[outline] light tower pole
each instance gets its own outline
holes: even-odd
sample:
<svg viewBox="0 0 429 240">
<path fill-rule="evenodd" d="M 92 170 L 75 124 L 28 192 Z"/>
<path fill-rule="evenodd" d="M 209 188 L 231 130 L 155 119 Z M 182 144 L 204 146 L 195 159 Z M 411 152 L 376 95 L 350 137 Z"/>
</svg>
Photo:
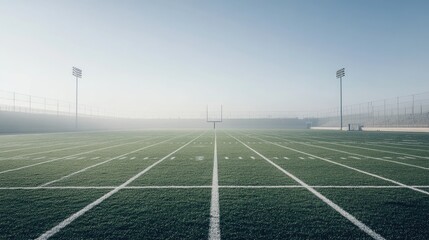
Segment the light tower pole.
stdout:
<svg viewBox="0 0 429 240">
<path fill-rule="evenodd" d="M 342 97 L 342 77 L 346 76 L 345 75 L 345 68 L 342 68 L 336 72 L 336 77 L 340 79 L 340 130 L 344 129 L 343 128 L 343 116 Z"/>
<path fill-rule="evenodd" d="M 73 68 L 73 76 L 77 77 L 76 78 L 76 106 L 75 125 L 76 131 L 78 128 L 78 79 L 81 78 L 82 78 L 82 70 L 78 68 L 74 67 Z"/>
</svg>

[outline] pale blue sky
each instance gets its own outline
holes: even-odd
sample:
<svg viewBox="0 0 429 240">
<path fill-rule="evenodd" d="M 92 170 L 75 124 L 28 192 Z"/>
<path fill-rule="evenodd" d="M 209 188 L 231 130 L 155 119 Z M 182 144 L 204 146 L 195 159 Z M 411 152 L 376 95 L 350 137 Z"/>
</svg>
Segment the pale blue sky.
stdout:
<svg viewBox="0 0 429 240">
<path fill-rule="evenodd" d="M 344 104 L 348 104 L 429 91 L 429 1 L 376 1 L 372 0 L 346 1 L 169 1 L 10 1 L 0 0 L 0 89 L 74 101 L 74 79 L 71 75 L 71 67 L 75 65 L 83 69 L 83 79 L 80 86 L 80 102 L 117 111 L 134 111 L 141 115 L 150 112 L 165 116 L 172 112 L 204 111 L 206 103 L 222 103 L 228 111 L 313 110 L 338 107 L 338 83 L 334 72 L 341 67 L 347 68 L 344 83 Z"/>
</svg>

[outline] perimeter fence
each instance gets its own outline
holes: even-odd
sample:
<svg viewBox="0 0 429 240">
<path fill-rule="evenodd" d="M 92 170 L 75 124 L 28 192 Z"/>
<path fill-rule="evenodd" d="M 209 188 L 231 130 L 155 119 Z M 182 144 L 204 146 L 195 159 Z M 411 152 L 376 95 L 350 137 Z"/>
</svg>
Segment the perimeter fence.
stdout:
<svg viewBox="0 0 429 240">
<path fill-rule="evenodd" d="M 0 90 L 0 111 L 18 112 L 25 113 L 46 114 L 62 116 L 74 116 L 76 109 L 76 104 L 74 103 L 61 100 L 43 97 L 36 96 L 14 92 Z M 89 117 L 95 117 L 112 118 L 117 116 L 114 113 L 107 111 L 104 109 L 83 104 L 79 104 L 79 115 Z"/>
<path fill-rule="evenodd" d="M 426 93 L 415 94 L 393 98 L 371 101 L 345 106 L 343 106 L 343 126 L 347 126 L 347 124 L 360 124 L 366 127 L 420 127 L 429 127 L 429 92 L 424 92 Z M 314 118 L 317 126 L 326 127 L 337 127 L 340 125 L 339 108 L 331 109 L 332 110 L 318 112 L 312 116 Z"/>
</svg>

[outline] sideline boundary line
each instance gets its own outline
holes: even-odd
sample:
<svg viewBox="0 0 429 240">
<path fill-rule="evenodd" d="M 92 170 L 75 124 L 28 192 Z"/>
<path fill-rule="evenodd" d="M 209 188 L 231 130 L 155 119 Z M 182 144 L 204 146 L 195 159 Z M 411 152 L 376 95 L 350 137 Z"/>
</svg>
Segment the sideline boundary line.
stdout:
<svg viewBox="0 0 429 240">
<path fill-rule="evenodd" d="M 56 190 L 79 189 L 113 189 L 119 186 L 47 186 L 45 187 L 0 187 L 0 190 Z M 407 189 L 406 187 L 395 185 L 359 185 L 355 186 L 349 185 L 308 185 L 313 188 L 330 189 Z M 219 188 L 230 189 L 274 189 L 305 188 L 301 185 L 241 185 L 220 185 Z M 210 185 L 198 185 L 194 186 L 190 185 L 182 185 L 160 186 L 152 185 L 154 186 L 127 186 L 122 189 L 126 189 L 188 189 L 210 189 L 213 187 Z M 422 188 L 429 188 L 429 185 L 414 185 L 411 187 Z"/>
</svg>

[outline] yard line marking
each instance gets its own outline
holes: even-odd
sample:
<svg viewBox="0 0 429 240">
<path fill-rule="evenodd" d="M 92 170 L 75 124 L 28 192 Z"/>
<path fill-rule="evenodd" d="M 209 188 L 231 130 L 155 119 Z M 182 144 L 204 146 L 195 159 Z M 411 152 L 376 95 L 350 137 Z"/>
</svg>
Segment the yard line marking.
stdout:
<svg viewBox="0 0 429 240">
<path fill-rule="evenodd" d="M 90 159 L 94 160 L 99 159 L 101 157 L 97 156 L 99 157 L 94 157 Z"/>
<path fill-rule="evenodd" d="M 2 171 L 0 171 L 0 175 L 1 174 L 9 172 L 16 171 L 36 166 L 47 163 L 63 160 L 69 157 L 75 157 L 79 156 L 83 154 L 91 153 L 97 151 L 108 149 L 121 146 L 124 145 L 132 144 L 135 143 L 140 142 L 143 140 L 139 140 L 139 141 L 124 143 L 106 147 L 95 149 L 88 151 L 75 154 L 74 154 L 67 156 L 56 158 L 49 160 L 33 164 L 27 165 L 20 167 L 10 169 Z"/>
<path fill-rule="evenodd" d="M 85 157 L 81 157 L 77 158 L 77 160 L 81 160 L 87 158 Z"/>
<path fill-rule="evenodd" d="M 401 189 L 405 188 L 405 187 L 397 185 L 361 185 L 357 186 L 339 185 L 338 186 L 334 185 L 308 185 L 313 188 L 342 189 L 367 189 L 365 188 L 372 189 Z M 255 188 L 257 189 L 262 188 L 260 189 L 269 188 L 267 189 L 274 188 L 305 188 L 304 186 L 300 185 L 258 185 L 254 186 L 248 185 L 249 186 L 243 185 L 237 185 L 239 186 L 231 185 L 222 185 L 218 187 L 221 188 L 238 188 L 238 189 L 242 188 L 246 189 L 247 188 L 253 189 Z M 429 187 L 429 186 L 412 186 L 415 187 L 424 188 Z"/>
<path fill-rule="evenodd" d="M 315 188 L 338 189 L 405 189 L 407 188 L 402 186 L 396 185 L 359 185 L 355 186 L 351 185 L 310 185 L 310 187 Z M 113 189 L 119 186 L 46 186 L 44 187 L 0 187 L 0 190 L 26 190 L 55 189 L 60 189 L 58 190 L 67 189 Z M 261 189 L 268 188 L 266 189 L 275 188 L 305 188 L 301 185 L 243 185 L 220 185 L 219 188 L 236 188 L 238 189 L 243 188 L 243 189 L 250 188 Z M 203 188 L 212 188 L 212 186 L 199 185 L 191 186 L 172 185 L 168 186 L 157 186 L 127 186 L 122 189 L 180 189 Z M 422 188 L 429 188 L 429 185 L 414 185 L 411 187 Z"/>
<path fill-rule="evenodd" d="M 227 157 L 223 157 L 227 160 L 230 158 Z"/>
<path fill-rule="evenodd" d="M 342 157 L 339 159 L 346 160 L 348 158 Z"/>
<path fill-rule="evenodd" d="M 403 145 L 404 144 L 399 144 L 383 142 L 376 143 L 372 142 L 373 143 L 363 143 L 361 144 L 370 145 L 375 145 L 377 146 L 391 148 L 400 149 L 412 151 L 420 151 L 429 152 L 429 150 L 421 149 L 414 148 L 415 147 L 411 146 L 413 148 L 404 147 L 405 146 L 410 146 L 409 144 Z M 391 144 L 389 145 L 384 145 L 386 144 Z M 396 145 L 394 146 L 389 146 L 391 145 Z M 399 147 L 400 146 L 401 146 L 403 147 Z M 418 145 L 417 147 L 419 147 Z"/>
<path fill-rule="evenodd" d="M 160 163 L 169 157 L 182 149 L 204 134 L 203 133 L 180 147 L 161 159 L 151 165 L 132 177 L 122 184 L 104 195 L 75 213 L 70 216 L 52 228 L 41 235 L 35 240 L 44 240 L 48 239 L 57 233 L 78 218 L 116 193 L 141 176 Z"/>
<path fill-rule="evenodd" d="M 287 157 L 283 157 L 284 159 L 289 160 L 289 158 Z"/>
<path fill-rule="evenodd" d="M 0 153 L 4 153 L 18 151 L 28 150 L 38 148 L 48 148 L 60 145 L 65 145 L 70 143 L 55 143 L 57 144 L 52 144 L 48 146 L 39 146 L 24 148 L 16 149 L 12 149 L 1 151 L 0 152 Z"/>
<path fill-rule="evenodd" d="M 241 160 L 243 159 L 240 155 L 240 157 L 237 158 Z"/>
<path fill-rule="evenodd" d="M 256 158 L 252 156 L 251 155 L 251 159 L 255 160 L 254 159 Z"/>
<path fill-rule="evenodd" d="M 313 154 L 308 153 L 292 148 L 288 147 L 268 141 L 269 140 L 260 139 L 262 140 L 268 143 L 278 146 L 282 148 L 289 149 L 289 150 L 303 154 L 314 157 L 321 160 L 346 168 L 365 174 L 373 177 L 387 181 L 393 183 L 397 185 L 403 186 L 407 188 L 424 194 L 429 195 L 429 192 L 410 186 L 394 180 L 371 173 L 343 164 L 321 157 L 318 156 Z M 259 139 L 261 138 L 256 137 L 252 137 L 254 138 Z M 314 145 L 308 144 L 304 144 L 307 145 L 313 146 Z"/>
<path fill-rule="evenodd" d="M 171 157 L 170 160 L 174 160 L 175 158 L 176 157 Z"/>
<path fill-rule="evenodd" d="M 179 137 L 181 136 L 175 136 L 177 137 L 170 138 L 166 140 L 146 146 L 137 149 L 111 158 L 106 160 L 79 170 L 57 179 L 48 182 L 40 185 L 37 187 L 44 187 L 63 180 L 70 177 L 75 175 L 86 171 L 92 168 L 96 167 L 114 160 L 117 159 L 122 160 L 120 159 L 126 158 L 127 155 L 132 154 L 151 147 L 161 144 Z"/>
<path fill-rule="evenodd" d="M 46 158 L 45 156 L 41 157 L 35 158 L 32 160 L 38 160 Z"/>
<path fill-rule="evenodd" d="M 150 157 L 145 157 L 144 160 L 146 160 Z"/>
<path fill-rule="evenodd" d="M 215 134 L 214 145 L 213 169 L 212 184 L 211 198 L 210 217 L 209 235 L 208 239 L 211 240 L 219 240 L 221 239 L 220 230 L 220 220 L 219 197 L 218 174 L 218 170 L 217 147 L 217 137 L 216 130 L 214 130 Z"/>
<path fill-rule="evenodd" d="M 304 160 L 306 158 L 302 157 L 299 157 L 299 159 Z"/>
<path fill-rule="evenodd" d="M 405 157 L 405 158 L 410 159 L 416 159 L 414 157 L 406 156 Z"/>
<path fill-rule="evenodd" d="M 314 158 L 312 157 L 310 157 L 308 158 L 314 160 Z"/>
<path fill-rule="evenodd" d="M 347 219 L 356 226 L 373 238 L 379 240 L 386 239 L 380 235 L 370 228 L 349 213 L 320 193 L 303 181 L 287 171 L 267 158 L 263 155 L 244 143 L 240 142 L 245 146 L 252 151 L 257 154 L 269 163 L 278 169 L 301 185 L 305 188 L 340 214 Z"/>
<path fill-rule="evenodd" d="M 402 165 L 410 167 L 417 168 L 425 170 L 429 170 L 429 168 L 418 165 L 401 162 L 396 161 L 382 158 L 378 157 L 373 157 L 359 154 L 355 153 L 352 153 L 340 150 L 317 145 L 305 143 L 299 143 L 298 141 L 298 145 L 299 144 L 316 147 L 329 150 L 353 155 L 376 160 L 388 162 Z"/>
<path fill-rule="evenodd" d="M 114 138 L 116 139 L 112 140 L 101 142 L 91 144 L 87 144 L 70 147 L 63 148 L 59 149 L 48 150 L 40 152 L 29 153 L 27 154 L 23 154 L 15 156 L 13 157 L 19 157 L 35 155 L 39 154 L 56 152 L 64 150 L 68 150 L 83 147 L 98 145 L 101 145 L 107 143 L 112 143 L 125 140 L 123 139 L 125 138 Z M 156 138 L 154 137 L 146 137 L 142 139 L 140 138 L 134 138 L 137 139 L 141 139 L 141 141 L 153 138 Z M 0 161 L 3 161 L 11 159 L 8 157 L 3 157 L 5 158 L 0 158 Z"/>
<path fill-rule="evenodd" d="M 393 159 L 390 157 L 385 156 L 385 157 L 382 158 L 389 159 Z"/>
<path fill-rule="evenodd" d="M 344 144 L 328 142 L 325 143 L 341 146 L 355 148 L 367 150 L 381 152 L 387 153 L 400 155 L 404 155 L 418 158 L 429 159 L 429 157 L 416 155 L 403 153 L 396 152 L 384 150 L 377 149 L 364 147 L 355 146 Z"/>
<path fill-rule="evenodd" d="M 13 157 L 21 157 L 34 155 L 46 153 L 59 152 L 57 151 L 68 150 L 78 148 L 86 146 L 100 145 L 105 143 L 114 142 L 116 141 L 106 141 L 101 143 L 96 143 L 84 145 L 82 145 L 71 147 L 64 148 L 58 149 L 56 149 L 39 152 L 24 154 L 23 154 L 15 156 Z M 4 158 L 0 158 L 0 162 L 1 161 L 9 160 L 11 158 L 5 157 Z"/>
<path fill-rule="evenodd" d="M 273 159 L 278 159 L 278 157 L 274 157 Z"/>
<path fill-rule="evenodd" d="M 429 168 L 418 165 L 401 162 L 396 161 L 382 158 L 378 157 L 373 157 L 360 154 L 356 153 L 353 153 L 341 150 L 330 148 L 318 145 L 311 144 L 302 142 L 298 142 L 294 141 L 292 142 L 296 143 L 309 146 L 325 149 L 332 151 L 344 153 L 362 157 L 363 158 L 367 158 L 382 161 L 398 164 L 410 167 L 417 168 L 425 170 L 429 170 Z M 270 136 L 268 137 L 278 138 L 280 138 L 275 136 Z M 405 160 L 405 158 L 397 157 L 400 159 Z M 273 144 L 275 143 L 271 142 L 269 142 Z M 264 140 L 268 142 L 270 141 Z M 329 159 L 331 158 L 327 158 L 325 159 Z M 268 136 L 266 135 L 265 135 L 263 136 Z"/>
<path fill-rule="evenodd" d="M 129 159 L 133 160 L 137 157 L 132 157 Z"/>
<path fill-rule="evenodd" d="M 122 157 L 118 159 L 120 160 L 126 159 L 126 156 Z"/>
</svg>

